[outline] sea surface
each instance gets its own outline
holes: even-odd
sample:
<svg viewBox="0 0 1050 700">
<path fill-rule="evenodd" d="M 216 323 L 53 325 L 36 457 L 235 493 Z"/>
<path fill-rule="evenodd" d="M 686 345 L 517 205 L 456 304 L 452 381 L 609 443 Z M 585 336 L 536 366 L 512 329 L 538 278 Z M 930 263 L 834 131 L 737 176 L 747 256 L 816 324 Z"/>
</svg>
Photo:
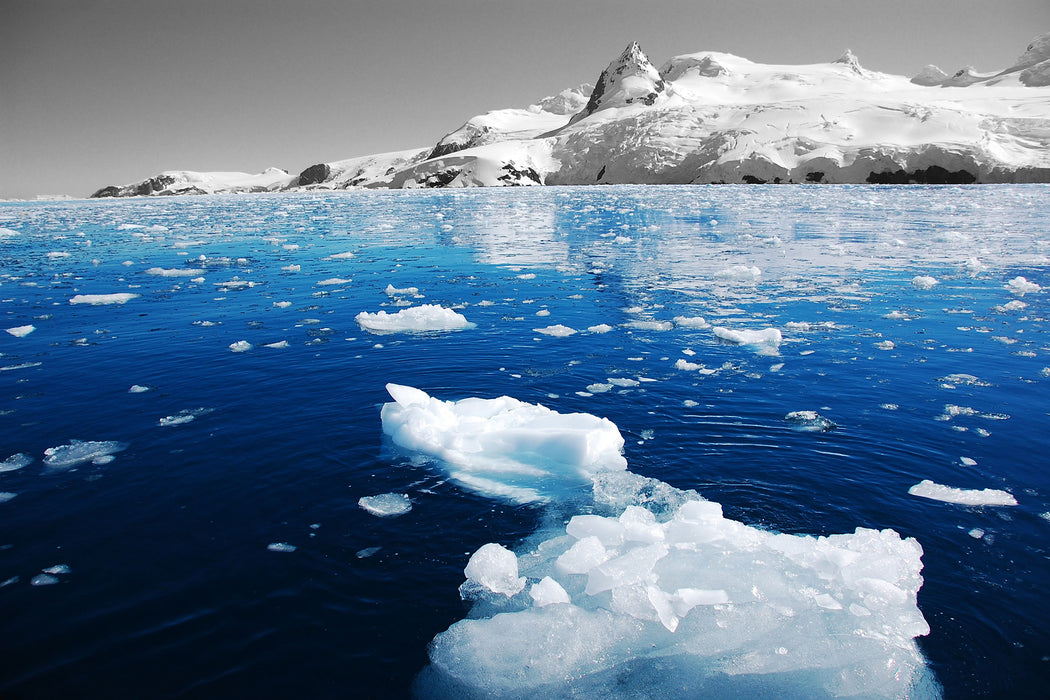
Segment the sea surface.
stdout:
<svg viewBox="0 0 1050 700">
<path fill-rule="evenodd" d="M 470 613 L 458 590 L 470 555 L 487 542 L 518 549 L 545 519 L 545 506 L 492 498 L 448 479 L 444 469 L 394 450 L 379 418 L 388 382 L 417 387 L 442 400 L 507 396 L 565 413 L 583 412 L 610 419 L 622 432 L 629 470 L 720 503 L 728 518 L 778 533 L 822 535 L 889 528 L 922 544 L 923 582 L 916 601 L 931 630 L 917 644 L 945 696 L 1043 697 L 1050 677 L 1050 334 L 1050 186 L 787 186 L 520 188 L 455 191 L 380 191 L 0 204 L 0 698 L 409 697 L 434 637 Z M 425 303 L 453 309 L 475 326 L 455 331 L 372 333 L 358 325 L 357 314 L 396 311 Z M 925 480 L 957 489 L 1006 491 L 1018 505 L 964 505 L 911 495 L 908 489 Z M 361 497 L 406 493 L 410 511 L 385 517 L 359 505 Z M 781 342 L 730 343 L 715 329 L 780 332 Z M 787 414 L 811 410 L 825 421 L 802 430 Z"/>
</svg>

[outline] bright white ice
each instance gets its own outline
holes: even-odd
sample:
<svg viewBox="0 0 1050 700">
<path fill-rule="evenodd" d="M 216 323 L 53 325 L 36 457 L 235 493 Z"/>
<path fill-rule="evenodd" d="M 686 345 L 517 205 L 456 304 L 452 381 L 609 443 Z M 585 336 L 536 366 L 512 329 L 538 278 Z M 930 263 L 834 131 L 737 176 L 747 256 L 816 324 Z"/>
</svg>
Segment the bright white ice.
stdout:
<svg viewBox="0 0 1050 700">
<path fill-rule="evenodd" d="M 115 441 L 85 441 L 73 440 L 68 444 L 47 448 L 44 453 L 44 464 L 49 467 L 56 468 L 66 468 L 85 462 L 103 458 L 126 449 L 127 444 Z"/>
<path fill-rule="evenodd" d="M 930 480 L 924 480 L 909 489 L 908 494 L 949 503 L 974 506 L 1014 506 L 1018 505 L 1016 498 L 1010 493 L 1000 490 L 992 489 L 972 490 L 960 489 L 938 484 Z"/>
<path fill-rule="evenodd" d="M 358 501 L 359 507 L 374 515 L 381 517 L 397 517 L 410 511 L 412 507 L 411 500 L 407 494 L 397 493 L 387 493 L 371 496 L 361 497 Z"/>
<path fill-rule="evenodd" d="M 475 324 L 470 322 L 462 315 L 453 310 L 436 305 L 422 305 L 403 309 L 391 315 L 382 310 L 376 313 L 360 312 L 355 318 L 356 322 L 366 330 L 380 332 L 417 332 L 467 329 L 474 328 Z"/>
<path fill-rule="evenodd" d="M 104 305 L 123 304 L 132 299 L 137 298 L 140 294 L 130 293 L 113 293 L 109 294 L 80 294 L 76 295 L 69 300 L 69 303 L 75 305 L 83 304 L 90 305 Z"/>
<path fill-rule="evenodd" d="M 26 336 L 36 330 L 35 326 L 31 325 L 25 325 L 21 326 L 6 329 L 7 333 L 15 337 L 21 338 Z"/>
</svg>

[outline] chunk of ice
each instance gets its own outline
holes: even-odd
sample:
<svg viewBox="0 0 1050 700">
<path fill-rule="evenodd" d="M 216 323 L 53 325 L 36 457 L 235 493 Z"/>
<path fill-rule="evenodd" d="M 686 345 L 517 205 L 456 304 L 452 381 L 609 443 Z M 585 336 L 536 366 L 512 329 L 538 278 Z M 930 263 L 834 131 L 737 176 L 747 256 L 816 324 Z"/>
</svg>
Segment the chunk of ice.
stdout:
<svg viewBox="0 0 1050 700">
<path fill-rule="evenodd" d="M 460 587 L 464 598 L 476 597 L 486 592 L 509 597 L 515 595 L 524 589 L 527 579 L 518 575 L 518 561 L 514 553 L 497 543 L 488 543 L 479 548 L 470 558 L 464 570 L 467 581 Z"/>
<path fill-rule="evenodd" d="M 1006 285 L 1006 289 L 1019 296 L 1023 296 L 1028 293 L 1033 293 L 1038 292 L 1042 289 L 1040 285 L 1036 283 L 1028 281 L 1024 276 L 1017 276 L 1009 281 Z"/>
<path fill-rule="evenodd" d="M 14 492 L 0 492 L 0 504 L 11 500 L 17 496 L 18 494 Z"/>
<path fill-rule="evenodd" d="M 32 457 L 23 453 L 17 453 L 0 462 L 0 473 L 18 470 L 32 463 L 33 459 Z"/>
<path fill-rule="evenodd" d="M 296 546 L 285 542 L 275 542 L 267 545 L 267 550 L 275 552 L 294 552 L 297 548 Z"/>
<path fill-rule="evenodd" d="M 778 328 L 768 328 L 760 330 L 736 330 L 723 327 L 713 327 L 712 332 L 719 338 L 735 344 L 755 346 L 773 351 L 777 350 L 782 342 L 782 334 Z"/>
<path fill-rule="evenodd" d="M 470 322 L 462 315 L 451 309 L 435 305 L 421 305 L 421 306 L 406 308 L 393 314 L 382 311 L 376 313 L 360 312 L 354 319 L 364 329 L 374 332 L 415 332 L 438 331 L 468 329 L 476 327 L 474 323 Z"/>
<path fill-rule="evenodd" d="M 229 345 L 229 348 L 232 352 L 237 353 L 245 352 L 251 350 L 253 346 L 251 343 L 245 340 L 241 340 L 233 343 Z"/>
<path fill-rule="evenodd" d="M 809 410 L 803 410 L 799 411 L 792 411 L 785 416 L 785 420 L 792 424 L 794 429 L 806 432 L 827 432 L 836 428 L 837 426 L 834 422 L 822 416 L 815 411 Z"/>
<path fill-rule="evenodd" d="M 73 440 L 68 444 L 47 448 L 44 453 L 43 463 L 47 466 L 53 468 L 66 468 L 90 461 L 122 451 L 128 447 L 127 443 L 112 441 L 87 441 Z"/>
<path fill-rule="evenodd" d="M 349 284 L 353 281 L 347 278 L 341 278 L 335 277 L 333 278 L 328 278 L 317 282 L 315 286 L 335 286 Z"/>
<path fill-rule="evenodd" d="M 391 297 L 402 296 L 415 296 L 419 294 L 419 290 L 417 287 L 411 286 L 403 288 L 395 288 L 392 284 L 388 284 L 384 291 L 386 295 Z"/>
<path fill-rule="evenodd" d="M 532 599 L 535 606 L 540 608 L 555 604 L 567 603 L 571 603 L 571 598 L 562 586 L 556 581 L 548 576 L 546 576 L 530 588 L 529 594 Z"/>
<path fill-rule="evenodd" d="M 609 332 L 614 330 L 613 326 L 606 324 L 596 324 L 598 325 L 591 326 L 586 329 L 588 333 L 597 334 L 601 334 Z"/>
<path fill-rule="evenodd" d="M 565 337 L 573 335 L 578 332 L 574 329 L 562 324 L 558 324 L 542 328 L 533 328 L 534 331 L 542 334 L 557 337 Z"/>
<path fill-rule="evenodd" d="M 113 293 L 109 294 L 80 294 L 76 295 L 69 300 L 69 304 L 76 305 L 84 304 L 89 305 L 104 305 L 123 304 L 132 299 L 139 297 L 141 295 L 134 293 Z"/>
<path fill-rule="evenodd" d="M 146 274 L 163 277 L 194 277 L 200 274 L 200 270 L 193 268 L 183 268 L 167 269 L 159 267 L 152 267 L 145 270 Z"/>
<path fill-rule="evenodd" d="M 980 490 L 969 490 L 956 488 L 938 484 L 930 480 L 924 480 L 908 489 L 908 494 L 949 503 L 974 506 L 1014 506 L 1018 505 L 1016 498 L 1011 494 L 1005 491 L 987 488 Z"/>
<path fill-rule="evenodd" d="M 144 393 L 149 391 L 152 389 L 148 386 L 134 384 L 129 388 L 128 393 Z"/>
<path fill-rule="evenodd" d="M 24 337 L 36 330 L 36 326 L 29 324 L 31 325 L 25 325 L 5 329 L 7 333 L 15 337 L 20 338 Z"/>
<path fill-rule="evenodd" d="M 703 317 L 698 316 L 694 317 L 677 316 L 672 319 L 675 325 L 679 327 L 688 328 L 699 329 L 703 330 L 711 327 L 711 324 L 706 321 Z"/>
<path fill-rule="evenodd" d="M 407 494 L 397 493 L 386 493 L 377 495 L 362 497 L 358 500 L 358 506 L 373 515 L 380 517 L 397 517 L 409 512 L 412 508 L 411 500 Z"/>
<path fill-rule="evenodd" d="M 583 413 L 562 414 L 537 404 L 528 404 L 506 396 L 494 399 L 469 398 L 454 402 L 436 399 L 415 388 L 388 383 L 387 389 L 394 401 L 383 406 L 381 414 L 384 432 L 400 447 L 438 459 L 454 481 L 465 487 L 487 494 L 520 502 L 543 501 L 572 494 L 595 473 L 606 470 L 624 470 L 627 462 L 621 453 L 625 441 L 610 420 Z"/>
<path fill-rule="evenodd" d="M 931 276 L 915 276 L 911 281 L 913 286 L 919 289 L 928 290 L 940 283 L 937 279 Z"/>
</svg>

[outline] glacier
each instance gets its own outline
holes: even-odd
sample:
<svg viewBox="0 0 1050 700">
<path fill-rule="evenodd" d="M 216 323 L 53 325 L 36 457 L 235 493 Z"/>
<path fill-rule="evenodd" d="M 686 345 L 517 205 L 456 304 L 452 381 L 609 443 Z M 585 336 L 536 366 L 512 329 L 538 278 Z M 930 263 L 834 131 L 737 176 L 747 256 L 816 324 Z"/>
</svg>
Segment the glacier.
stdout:
<svg viewBox="0 0 1050 700">
<path fill-rule="evenodd" d="M 929 64 L 911 78 L 865 69 L 850 50 L 832 62 L 806 65 L 761 64 L 728 53 L 705 51 L 672 57 L 658 69 L 635 42 L 601 72 L 596 83 L 570 88 L 527 107 L 495 110 L 471 118 L 432 145 L 315 164 L 295 175 L 274 167 L 260 173 L 169 171 L 129 185 L 101 187 L 93 196 L 104 197 L 384 188 L 622 184 L 805 183 L 940 184 L 1050 182 L 1050 32 L 1036 37 L 1009 68 L 982 74 L 969 65 L 951 74 Z"/>
</svg>

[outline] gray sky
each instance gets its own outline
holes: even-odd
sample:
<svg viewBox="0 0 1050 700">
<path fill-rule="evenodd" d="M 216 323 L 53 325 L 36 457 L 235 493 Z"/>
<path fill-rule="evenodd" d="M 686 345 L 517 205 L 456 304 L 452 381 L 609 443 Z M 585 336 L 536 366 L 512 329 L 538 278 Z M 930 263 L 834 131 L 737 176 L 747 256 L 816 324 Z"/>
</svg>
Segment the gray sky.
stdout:
<svg viewBox="0 0 1050 700">
<path fill-rule="evenodd" d="M 724 51 L 769 64 L 831 62 L 850 47 L 865 68 L 910 76 L 930 62 L 951 73 L 969 64 L 985 72 L 1008 67 L 1034 37 L 1050 30 L 1050 3 L 1045 0 L 736 0 L 297 0 L 5 0 L 0 16 L 0 199 L 52 194 L 86 195 L 107 184 L 123 185 L 172 169 L 258 172 L 273 165 L 296 173 L 314 163 L 430 145 L 472 116 L 495 108 L 522 107 L 582 82 L 590 81 L 634 39 L 658 66 L 671 56 L 705 50 Z"/>
</svg>

